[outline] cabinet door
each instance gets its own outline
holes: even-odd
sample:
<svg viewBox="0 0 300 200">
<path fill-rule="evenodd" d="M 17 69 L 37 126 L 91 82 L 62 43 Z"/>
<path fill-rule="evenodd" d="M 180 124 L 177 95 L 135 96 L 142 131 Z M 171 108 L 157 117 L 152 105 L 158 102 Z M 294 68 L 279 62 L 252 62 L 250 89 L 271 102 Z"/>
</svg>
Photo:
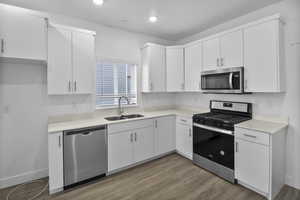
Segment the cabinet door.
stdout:
<svg viewBox="0 0 300 200">
<path fill-rule="evenodd" d="M 150 66 L 150 90 L 153 92 L 162 92 L 166 90 L 166 51 L 165 47 L 159 46 L 152 46 L 150 50 L 150 62 L 149 60 Z"/>
<path fill-rule="evenodd" d="M 150 158 L 154 156 L 154 132 L 152 125 L 151 127 L 141 128 L 143 129 L 138 129 L 134 131 L 134 158 L 135 162 L 139 162 Z"/>
<path fill-rule="evenodd" d="M 268 193 L 269 191 L 269 147 L 267 146 L 242 140 L 236 139 L 235 167 L 236 178 L 240 181 L 249 185 L 263 192 Z"/>
<path fill-rule="evenodd" d="M 72 57 L 72 53 L 71 46 L 72 48 L 71 39 L 71 33 L 69 30 L 50 26 L 48 30 L 48 74 L 48 94 L 52 95 L 69 94 L 72 92 Z"/>
<path fill-rule="evenodd" d="M 221 56 L 220 60 L 221 59 L 220 63 L 222 67 L 239 67 L 244 66 L 243 59 L 243 35 L 242 30 L 239 30 L 234 32 L 228 33 L 220 37 Z"/>
<path fill-rule="evenodd" d="M 64 178 L 63 171 L 63 144 L 62 139 L 63 135 L 62 131 L 57 133 L 49 133 L 48 138 L 48 153 L 49 173 L 49 186 L 50 194 L 53 193 L 63 190 L 63 176 Z"/>
<path fill-rule="evenodd" d="M 93 88 L 94 78 L 93 73 L 95 70 L 95 49 L 94 44 L 95 42 L 94 35 L 93 35 L 89 33 L 78 32 L 74 32 L 72 33 L 73 49 L 73 56 L 72 54 L 73 60 L 73 88 L 74 88 L 73 92 L 77 94 L 89 94 L 93 92 Z"/>
<path fill-rule="evenodd" d="M 26 13 L 20 9 L 6 9 L 0 8 L 0 39 L 2 44 L 0 54 L 1 57 L 20 58 L 42 60 L 46 60 L 46 40 L 47 42 L 46 33 L 46 23 L 44 19 L 40 17 L 33 16 Z"/>
<path fill-rule="evenodd" d="M 190 159 L 192 159 L 193 149 L 192 131 L 192 127 L 177 123 L 176 128 L 176 150 L 183 155 Z"/>
<path fill-rule="evenodd" d="M 155 138 L 156 144 L 156 154 L 159 155 L 175 150 L 175 117 L 171 116 L 172 117 L 163 117 L 155 119 L 155 132 L 156 140 Z"/>
<path fill-rule="evenodd" d="M 116 133 L 108 135 L 108 170 L 110 171 L 122 168 L 127 166 L 133 163 L 134 162 L 133 151 L 133 136 L 132 132 L 119 132 L 121 133 Z"/>
<path fill-rule="evenodd" d="M 167 68 L 167 90 L 168 92 L 172 92 L 183 91 L 184 89 L 184 62 L 183 58 L 184 54 L 183 49 L 182 47 L 169 47 L 171 48 L 167 48 L 166 58 Z"/>
<path fill-rule="evenodd" d="M 278 50 L 279 30 L 279 23 L 276 19 L 272 21 L 249 27 L 244 30 L 244 40 L 245 72 L 245 90 L 248 92 L 277 92 L 279 89 L 279 68 L 278 64 L 279 58 Z"/>
<path fill-rule="evenodd" d="M 207 40 L 203 42 L 203 69 L 204 71 L 209 70 L 214 70 L 218 68 L 219 64 L 218 60 L 220 57 L 220 45 L 219 38 L 215 38 L 213 39 Z"/>
<path fill-rule="evenodd" d="M 195 45 L 191 46 L 185 48 L 185 91 L 200 91 L 201 89 L 201 80 L 202 60 L 202 44 L 200 43 Z"/>
</svg>

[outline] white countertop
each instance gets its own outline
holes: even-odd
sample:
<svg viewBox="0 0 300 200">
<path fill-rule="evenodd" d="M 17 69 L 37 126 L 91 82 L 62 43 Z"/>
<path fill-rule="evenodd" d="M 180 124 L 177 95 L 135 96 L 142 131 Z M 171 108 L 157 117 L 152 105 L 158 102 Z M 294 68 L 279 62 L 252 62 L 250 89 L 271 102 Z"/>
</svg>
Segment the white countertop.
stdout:
<svg viewBox="0 0 300 200">
<path fill-rule="evenodd" d="M 281 130 L 287 127 L 288 125 L 288 123 L 283 123 L 273 122 L 261 120 L 252 119 L 235 125 L 235 127 L 237 127 L 241 128 L 254 130 L 259 131 L 266 133 L 272 134 L 276 133 Z"/>
<path fill-rule="evenodd" d="M 195 110 L 195 111 L 180 109 L 173 109 L 169 110 L 165 110 L 149 111 L 138 112 L 134 114 L 139 114 L 144 115 L 144 117 L 114 121 L 109 121 L 103 118 L 110 116 L 101 116 L 93 117 L 85 119 L 68 121 L 53 123 L 48 124 L 48 133 L 58 132 L 75 129 L 90 127 L 104 125 L 119 123 L 138 120 L 149 119 L 163 116 L 176 115 L 181 115 L 191 117 L 195 114 L 198 113 L 203 113 L 208 112 L 210 111 L 205 109 L 201 110 Z M 131 113 L 125 113 L 128 114 L 133 114 Z"/>
<path fill-rule="evenodd" d="M 129 119 L 113 121 L 109 121 L 104 118 L 109 116 L 104 116 L 98 115 L 100 116 L 86 118 L 77 120 L 73 120 L 60 122 L 50 123 L 48 125 L 48 133 L 52 133 L 75 129 L 105 125 L 125 122 L 138 120 L 149 119 L 158 117 L 174 115 L 178 115 L 190 117 L 197 113 L 204 113 L 210 111 L 207 109 L 197 109 L 193 110 L 181 108 L 179 109 L 173 109 L 149 111 L 141 111 L 133 113 L 135 114 L 140 114 L 144 116 L 144 117 Z M 288 123 L 284 123 L 274 122 L 262 120 L 252 119 L 253 120 L 246 121 L 235 125 L 235 127 L 254 130 L 263 132 L 271 134 L 275 133 L 288 126 Z M 134 114 L 132 113 L 125 113 L 128 114 Z"/>
</svg>

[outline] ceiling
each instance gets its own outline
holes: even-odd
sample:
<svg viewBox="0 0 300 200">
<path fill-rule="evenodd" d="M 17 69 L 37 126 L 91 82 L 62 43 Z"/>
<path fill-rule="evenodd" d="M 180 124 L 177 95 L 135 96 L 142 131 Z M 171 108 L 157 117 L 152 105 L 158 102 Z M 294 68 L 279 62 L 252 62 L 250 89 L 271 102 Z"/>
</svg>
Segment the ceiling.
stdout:
<svg viewBox="0 0 300 200">
<path fill-rule="evenodd" d="M 204 30 L 208 28 L 255 10 L 280 1 L 281 0 L 105 0 L 103 7 L 98 7 L 93 4 L 92 0 L 0 0 L 1 3 L 9 4 L 31 9 L 50 12 L 80 18 L 91 21 L 136 32 L 147 34 L 170 40 L 178 40 Z M 154 24 L 148 23 L 148 16 L 153 15 L 158 16 L 158 22 Z"/>
</svg>

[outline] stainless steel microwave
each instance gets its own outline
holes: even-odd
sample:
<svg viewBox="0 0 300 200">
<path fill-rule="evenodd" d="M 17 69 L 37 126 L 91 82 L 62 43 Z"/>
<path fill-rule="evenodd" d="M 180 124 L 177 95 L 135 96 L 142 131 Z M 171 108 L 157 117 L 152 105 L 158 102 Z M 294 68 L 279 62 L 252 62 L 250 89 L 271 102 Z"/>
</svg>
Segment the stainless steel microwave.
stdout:
<svg viewBox="0 0 300 200">
<path fill-rule="evenodd" d="M 206 93 L 225 93 L 240 94 L 244 93 L 244 67 L 235 67 L 231 68 L 226 68 L 215 70 L 201 72 L 201 87 L 203 92 Z"/>
</svg>

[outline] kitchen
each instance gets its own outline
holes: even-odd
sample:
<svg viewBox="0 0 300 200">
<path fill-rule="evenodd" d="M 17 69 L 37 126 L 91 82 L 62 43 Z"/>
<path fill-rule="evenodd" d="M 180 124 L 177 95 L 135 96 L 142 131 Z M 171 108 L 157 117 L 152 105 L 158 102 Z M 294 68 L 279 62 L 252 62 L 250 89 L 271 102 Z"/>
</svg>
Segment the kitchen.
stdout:
<svg viewBox="0 0 300 200">
<path fill-rule="evenodd" d="M 257 7 L 222 21 L 220 16 L 219 21 L 207 27 L 182 36 L 174 36 L 174 41 L 167 40 L 168 36 L 160 37 L 143 34 L 138 31 L 132 31 L 101 25 L 106 23 L 83 19 L 67 9 L 64 14 L 54 8 L 62 6 L 54 3 L 52 8 L 49 4 L 49 10 L 39 5 L 14 1 L 1 1 L 1 2 L 31 9 L 23 9 L 2 4 L 8 15 L 20 13 L 25 16 L 29 14 L 42 17 L 39 31 L 44 30 L 43 23 L 57 30 L 70 28 L 74 31 L 91 33 L 95 38 L 95 51 L 98 73 L 93 72 L 90 77 L 81 74 L 90 72 L 80 72 L 71 75 L 85 78 L 85 82 L 95 83 L 94 76 L 109 68 L 104 68 L 113 65 L 119 70 L 119 64 L 126 64 L 132 80 L 136 80 L 129 84 L 132 90 L 131 103 L 137 105 L 123 106 L 126 114 L 141 114 L 144 118 L 128 119 L 124 122 L 104 120 L 105 117 L 119 116 L 118 99 L 102 95 L 104 85 L 99 80 L 98 90 L 89 94 L 50 94 L 48 93 L 75 92 L 81 92 L 80 80 L 76 77 L 69 86 L 68 80 L 72 80 L 69 73 L 61 71 L 49 77 L 49 69 L 53 66 L 58 66 L 62 63 L 52 64 L 62 60 L 72 63 L 82 62 L 82 60 L 62 59 L 68 56 L 77 58 L 75 50 L 67 56 L 62 47 L 56 48 L 52 44 L 61 45 L 63 42 L 48 42 L 48 54 L 40 51 L 47 44 L 43 39 L 36 36 L 36 46 L 30 46 L 40 52 L 33 55 L 40 58 L 25 58 L 17 52 L 13 59 L 4 57 L 0 68 L 1 108 L 1 123 L 0 186 L 4 189 L 3 200 L 11 189 L 6 188 L 48 176 L 51 168 L 51 155 L 48 156 L 48 143 L 52 141 L 50 137 L 56 135 L 51 133 L 97 126 L 108 125 L 109 136 L 117 136 L 120 131 L 113 131 L 116 129 L 128 132 L 129 139 L 140 141 L 139 130 L 144 130 L 140 134 L 150 131 L 154 134 L 152 144 L 160 146 L 154 156 L 140 150 L 143 154 L 136 155 L 138 163 L 153 160 L 147 164 L 155 163 L 157 158 L 178 160 L 178 165 L 181 160 L 176 157 L 165 157 L 162 152 L 171 152 L 175 151 L 192 159 L 192 144 L 185 148 L 183 144 L 191 144 L 190 133 L 192 126 L 192 115 L 210 111 L 211 100 L 222 100 L 228 102 L 241 102 L 252 103 L 252 119 L 287 124 L 285 149 L 285 184 L 299 189 L 299 161 L 297 152 L 299 152 L 299 90 L 298 86 L 299 62 L 299 3 L 295 0 L 285 0 L 266 6 Z M 210 56 L 205 56 L 205 47 L 219 43 L 219 39 L 206 42 L 211 38 L 237 30 L 245 30 L 249 24 L 276 19 L 280 21 L 283 31 L 283 47 L 279 49 L 273 48 L 271 43 L 253 51 L 249 56 L 260 55 L 270 50 L 276 52 L 280 50 L 284 54 L 280 57 L 284 65 L 271 65 L 273 70 L 263 74 L 257 69 L 250 72 L 255 76 L 251 83 L 248 79 L 249 94 L 242 95 L 205 93 L 199 90 L 199 80 L 202 70 L 198 67 L 196 73 L 187 70 L 189 65 L 188 54 L 193 58 L 193 51 L 202 56 L 202 62 L 196 55 L 196 62 L 203 63 Z M 123 166 L 135 166 L 132 160 L 129 165 L 123 155 L 108 163 L 108 170 L 117 173 L 107 176 L 108 178 L 128 173 L 145 165 L 139 165 L 124 171 Z M 145 63 L 150 63 L 156 59 L 143 59 L 155 55 L 160 50 L 163 55 L 166 47 L 166 56 L 161 57 L 160 64 L 153 64 L 155 74 L 145 72 Z M 156 23 L 147 22 L 148 12 L 141 29 L 149 30 L 162 28 L 165 24 L 158 14 Z M 170 135 L 161 146 L 157 137 L 159 131 L 156 127 L 171 131 L 161 131 L 171 133 L 187 133 L 186 137 L 176 140 L 183 135 Z M 99 12 L 105 12 L 114 1 L 105 1 L 102 6 L 95 6 L 92 1 L 88 3 L 95 15 Z M 228 55 L 217 55 L 211 68 L 218 67 L 217 59 L 226 58 L 222 61 L 226 64 Z M 116 109 L 100 108 L 112 101 Z M 272 72 L 280 74 L 284 79 L 281 84 L 277 76 L 272 76 Z M 122 153 L 121 149 L 108 149 L 109 153 L 116 150 L 116 154 Z M 150 142 L 145 142 L 140 149 L 149 147 Z M 251 60 L 256 68 L 260 60 Z M 156 84 L 163 86 L 157 91 L 149 91 L 150 89 L 157 90 Z M 242 45 L 247 46 L 244 32 Z M 56 181 L 63 181 L 62 173 Z M 259 192 L 252 188 L 248 190 L 241 188 L 248 193 L 252 190 Z M 130 122 L 129 129 L 122 126 Z M 183 67 L 177 64 L 174 70 L 175 63 L 184 63 Z M 261 43 L 268 41 L 259 37 Z M 266 145 L 263 141 L 264 147 L 271 147 L 270 143 Z M 149 77 L 145 78 L 148 74 L 153 80 L 152 85 Z M 65 190 L 66 195 L 75 195 Z M 122 103 L 127 104 L 126 99 L 121 99 Z M 199 40 L 202 46 L 197 50 Z M 54 156 L 54 160 L 58 161 L 60 157 Z M 11 200 L 17 194 L 11 193 Z M 166 198 L 162 189 L 160 194 Z M 51 193 L 51 179 L 50 175 L 49 180 Z M 130 26 L 130 20 L 124 24 Z M 59 60 L 55 58 L 64 54 Z M 67 79 L 66 83 L 59 82 Z M 248 60 L 244 57 L 243 63 Z M 152 51 L 152 45 L 156 51 Z"/>
</svg>

